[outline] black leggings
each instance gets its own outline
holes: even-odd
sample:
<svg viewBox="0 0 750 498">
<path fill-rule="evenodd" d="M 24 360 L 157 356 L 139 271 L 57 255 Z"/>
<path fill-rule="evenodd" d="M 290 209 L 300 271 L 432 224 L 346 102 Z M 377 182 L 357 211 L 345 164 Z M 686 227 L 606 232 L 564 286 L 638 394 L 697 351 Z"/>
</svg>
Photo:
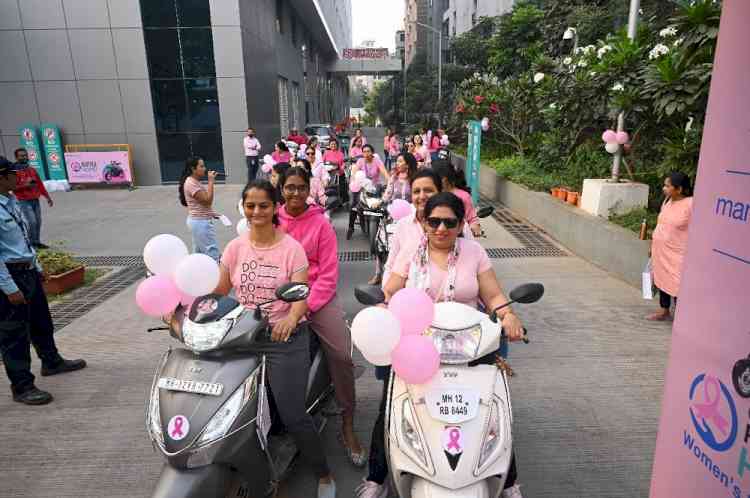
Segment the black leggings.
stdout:
<svg viewBox="0 0 750 498">
<path fill-rule="evenodd" d="M 377 419 L 373 428 L 368 466 L 368 475 L 367 480 L 375 482 L 381 485 L 385 482 L 388 472 L 388 468 L 385 444 L 384 421 L 386 401 L 388 393 L 389 380 L 390 374 L 390 367 L 386 367 L 388 374 L 383 382 L 383 390 Z M 505 485 L 505 489 L 512 487 L 515 483 L 517 478 L 517 473 L 515 459 L 515 455 L 513 452 Z M 385 373 L 386 369 L 381 369 L 378 373 L 378 378 L 382 378 Z"/>
<path fill-rule="evenodd" d="M 659 289 L 659 295 L 660 307 L 663 309 L 670 310 L 673 298 L 676 306 L 677 302 L 677 298 L 670 295 L 663 291 L 664 290 Z"/>
</svg>

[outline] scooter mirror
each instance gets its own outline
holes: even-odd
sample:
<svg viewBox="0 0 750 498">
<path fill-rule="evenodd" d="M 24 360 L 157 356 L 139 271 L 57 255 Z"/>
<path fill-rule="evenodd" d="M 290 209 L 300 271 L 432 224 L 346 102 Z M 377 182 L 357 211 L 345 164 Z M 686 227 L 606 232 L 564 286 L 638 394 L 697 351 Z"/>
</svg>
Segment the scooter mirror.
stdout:
<svg viewBox="0 0 750 498">
<path fill-rule="evenodd" d="M 533 303 L 539 301 L 543 295 L 545 290 L 543 285 L 539 283 L 529 283 L 518 286 L 510 292 L 510 299 L 515 302 L 525 304 Z"/>
<path fill-rule="evenodd" d="M 309 286 L 307 284 L 294 282 L 290 282 L 277 288 L 276 292 L 276 296 L 279 300 L 290 303 L 304 300 L 309 296 L 310 290 Z"/>
<path fill-rule="evenodd" d="M 480 208 L 477 212 L 477 217 L 482 218 L 486 218 L 493 214 L 494 210 L 494 206 L 486 206 L 482 208 Z"/>
<path fill-rule="evenodd" d="M 385 302 L 385 296 L 382 290 L 379 286 L 369 285 L 360 285 L 355 287 L 355 297 L 359 303 L 372 306 Z"/>
</svg>

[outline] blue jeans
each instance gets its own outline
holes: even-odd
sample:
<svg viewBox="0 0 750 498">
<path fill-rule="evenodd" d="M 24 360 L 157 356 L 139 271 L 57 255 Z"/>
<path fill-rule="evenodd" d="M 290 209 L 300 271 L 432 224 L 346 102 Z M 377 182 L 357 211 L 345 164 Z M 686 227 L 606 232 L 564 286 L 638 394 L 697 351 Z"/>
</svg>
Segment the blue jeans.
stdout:
<svg viewBox="0 0 750 498">
<path fill-rule="evenodd" d="M 219 262 L 220 258 L 220 254 L 216 237 L 216 232 L 213 219 L 196 219 L 188 217 L 187 222 L 192 234 L 193 251 L 196 253 L 205 254 Z"/>
<path fill-rule="evenodd" d="M 19 205 L 22 213 L 28 225 L 30 242 L 34 245 L 40 244 L 40 237 L 42 221 L 40 202 L 38 198 L 33 200 L 19 200 Z"/>
</svg>

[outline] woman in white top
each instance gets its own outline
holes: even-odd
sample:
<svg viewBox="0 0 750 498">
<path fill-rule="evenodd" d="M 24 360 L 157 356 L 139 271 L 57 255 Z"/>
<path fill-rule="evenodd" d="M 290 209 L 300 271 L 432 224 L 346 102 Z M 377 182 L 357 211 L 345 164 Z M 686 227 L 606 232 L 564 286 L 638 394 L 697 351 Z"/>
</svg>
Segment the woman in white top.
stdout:
<svg viewBox="0 0 750 498">
<path fill-rule="evenodd" d="M 191 157 L 186 162 L 178 188 L 180 203 L 188 208 L 188 214 L 187 223 L 191 231 L 194 252 L 208 255 L 219 262 L 220 256 L 214 224 L 214 219 L 218 217 L 212 208 L 214 197 L 214 184 L 217 173 L 213 171 L 207 171 L 203 158 L 197 157 Z M 207 187 L 201 183 L 201 179 L 207 176 L 208 180 Z"/>
</svg>

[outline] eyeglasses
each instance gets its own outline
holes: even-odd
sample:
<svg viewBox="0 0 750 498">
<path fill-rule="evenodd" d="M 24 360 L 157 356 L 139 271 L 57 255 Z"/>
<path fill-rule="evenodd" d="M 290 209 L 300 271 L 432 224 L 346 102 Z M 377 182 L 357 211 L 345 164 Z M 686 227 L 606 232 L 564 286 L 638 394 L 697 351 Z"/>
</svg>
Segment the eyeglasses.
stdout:
<svg viewBox="0 0 750 498">
<path fill-rule="evenodd" d="M 285 193 L 291 195 L 300 194 L 306 194 L 309 188 L 307 185 L 285 185 L 283 189 Z"/>
<path fill-rule="evenodd" d="M 310 151 L 305 153 L 307 154 L 305 155 L 309 156 L 313 156 L 315 155 L 315 151 Z"/>
<path fill-rule="evenodd" d="M 449 218 L 431 217 L 427 217 L 426 221 L 429 227 L 436 231 L 442 223 L 447 229 L 453 229 L 457 227 L 459 222 L 458 218 Z"/>
</svg>

